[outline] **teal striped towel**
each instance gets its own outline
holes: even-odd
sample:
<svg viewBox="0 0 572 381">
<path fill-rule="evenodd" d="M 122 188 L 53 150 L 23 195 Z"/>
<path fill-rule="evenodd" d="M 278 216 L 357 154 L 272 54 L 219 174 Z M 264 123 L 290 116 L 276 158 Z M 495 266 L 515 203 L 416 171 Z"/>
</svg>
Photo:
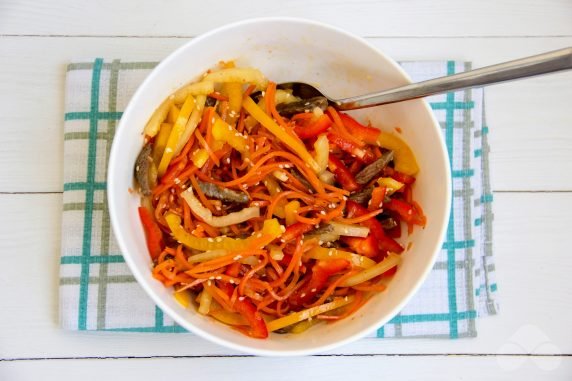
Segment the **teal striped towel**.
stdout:
<svg viewBox="0 0 572 381">
<path fill-rule="evenodd" d="M 72 63 L 67 67 L 64 133 L 64 184 L 60 281 L 60 320 L 63 328 L 73 330 L 149 332 L 186 332 L 153 304 L 136 282 L 124 261 L 111 231 L 106 196 L 106 167 L 113 136 L 122 112 L 138 86 L 156 64 L 152 62 L 129 62 L 99 59 Z M 476 336 L 476 317 L 497 314 L 495 271 L 492 253 L 492 196 L 489 178 L 488 146 L 483 91 L 478 89 L 433 96 L 428 99 L 440 123 L 452 163 L 453 185 L 453 202 L 446 240 L 433 270 L 418 293 L 398 315 L 371 337 L 424 337 L 455 338 Z M 415 82 L 471 69 L 469 63 L 448 61 L 444 62 L 403 62 L 403 66 Z"/>
</svg>

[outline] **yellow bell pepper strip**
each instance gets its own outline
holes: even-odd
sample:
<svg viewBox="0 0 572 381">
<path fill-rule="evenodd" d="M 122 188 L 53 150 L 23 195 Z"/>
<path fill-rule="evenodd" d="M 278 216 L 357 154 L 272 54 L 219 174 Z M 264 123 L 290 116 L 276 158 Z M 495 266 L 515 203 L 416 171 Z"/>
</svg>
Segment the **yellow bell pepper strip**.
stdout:
<svg viewBox="0 0 572 381">
<path fill-rule="evenodd" d="M 272 332 L 277 330 L 310 318 L 324 313 L 344 306 L 353 302 L 354 295 L 341 298 L 338 298 L 331 302 L 290 314 L 284 317 L 276 319 L 267 323 L 268 331 Z"/>
<path fill-rule="evenodd" d="M 390 252 L 388 257 L 376 264 L 376 265 L 363 270 L 360 272 L 346 279 L 340 286 L 343 287 L 351 287 L 367 281 L 380 275 L 399 265 L 401 261 L 401 257 L 397 254 Z"/>
<path fill-rule="evenodd" d="M 229 107 L 227 119 L 228 124 L 232 126 L 235 124 L 240 114 L 242 103 L 243 94 L 242 89 L 242 84 L 235 82 L 231 82 L 223 84 L 223 93 L 227 95 L 229 100 L 228 101 Z"/>
<path fill-rule="evenodd" d="M 168 122 L 172 124 L 176 123 L 180 110 L 175 104 L 172 104 L 169 110 L 167 117 Z"/>
<path fill-rule="evenodd" d="M 203 148 L 195 150 L 192 155 L 191 160 L 196 167 L 198 168 L 202 168 L 209 158 L 209 155 L 207 151 Z"/>
<path fill-rule="evenodd" d="M 247 320 L 241 315 L 237 313 L 228 312 L 220 307 L 216 308 L 210 308 L 209 315 L 220 321 L 225 324 L 237 326 L 248 325 Z"/>
<path fill-rule="evenodd" d="M 404 184 L 390 177 L 382 177 L 377 180 L 377 182 L 381 187 L 385 187 L 386 189 L 386 195 L 389 196 L 391 195 L 402 188 Z"/>
<path fill-rule="evenodd" d="M 154 137 L 158 133 L 162 123 L 165 119 L 168 113 L 173 102 L 172 97 L 169 97 L 155 110 L 144 129 L 144 134 L 149 137 Z"/>
<path fill-rule="evenodd" d="M 296 217 L 297 211 L 300 207 L 300 205 L 299 201 L 295 200 L 288 202 L 284 207 L 284 212 L 286 221 L 286 225 L 288 226 L 292 225 L 297 222 Z"/>
<path fill-rule="evenodd" d="M 247 138 L 243 134 L 239 133 L 236 129 L 219 118 L 217 118 L 212 128 L 212 134 L 214 138 L 218 141 L 222 141 L 228 143 L 232 147 L 238 151 L 242 153 L 247 152 Z"/>
<path fill-rule="evenodd" d="M 195 99 L 195 106 L 185 126 L 185 129 L 177 144 L 175 151 L 175 156 L 179 154 L 194 132 L 200 121 L 203 115 L 204 108 L 206 101 L 206 96 L 202 95 L 198 95 Z"/>
<path fill-rule="evenodd" d="M 170 213 L 164 216 L 174 238 L 179 242 L 189 248 L 204 251 L 223 249 L 231 251 L 241 251 L 262 248 L 277 238 L 282 234 L 281 226 L 277 219 L 273 219 L 265 220 L 262 230 L 257 234 L 244 239 L 235 239 L 227 237 L 207 238 L 198 238 L 188 233 L 181 225 L 181 218 L 174 214 Z"/>
<path fill-rule="evenodd" d="M 159 164 L 165 149 L 170 133 L 172 129 L 172 124 L 166 123 L 162 123 L 158 134 L 155 140 L 153 147 L 153 153 L 152 151 L 153 160 L 157 166 Z"/>
<path fill-rule="evenodd" d="M 179 114 L 177 121 L 174 125 L 169 136 L 164 152 L 158 167 L 158 173 L 160 177 L 165 173 L 168 166 L 175 153 L 175 150 L 179 141 L 185 130 L 186 125 L 191 113 L 195 106 L 195 101 L 193 97 L 189 96 L 183 105 Z"/>
<path fill-rule="evenodd" d="M 298 334 L 302 333 L 309 329 L 311 327 L 321 322 L 319 319 L 314 319 L 310 320 L 305 320 L 300 322 L 295 325 L 290 329 L 289 333 Z"/>
<path fill-rule="evenodd" d="M 334 259 L 339 258 L 347 260 L 354 266 L 366 269 L 372 267 L 377 264 L 375 261 L 367 257 L 346 251 L 330 248 L 316 247 L 305 253 L 304 252 L 304 257 L 312 259 L 321 260 L 330 260 Z"/>
<path fill-rule="evenodd" d="M 187 308 L 191 305 L 191 297 L 189 292 L 185 290 L 178 292 L 177 291 L 173 294 L 175 299 L 182 307 Z"/>
<path fill-rule="evenodd" d="M 313 170 L 318 174 L 322 169 L 307 150 L 302 142 L 289 134 L 280 126 L 267 114 L 248 96 L 243 102 L 243 106 L 247 112 L 295 153 Z"/>
<path fill-rule="evenodd" d="M 173 100 L 175 104 L 180 104 L 184 102 L 189 96 L 207 95 L 214 92 L 214 83 L 207 81 L 202 81 L 200 82 L 192 83 L 183 87 L 175 92 Z"/>
<path fill-rule="evenodd" d="M 408 175 L 414 175 L 419 171 L 419 167 L 411 149 L 405 142 L 395 135 L 383 131 L 379 134 L 377 142 L 379 146 L 394 151 L 394 156 L 395 170 Z"/>
</svg>

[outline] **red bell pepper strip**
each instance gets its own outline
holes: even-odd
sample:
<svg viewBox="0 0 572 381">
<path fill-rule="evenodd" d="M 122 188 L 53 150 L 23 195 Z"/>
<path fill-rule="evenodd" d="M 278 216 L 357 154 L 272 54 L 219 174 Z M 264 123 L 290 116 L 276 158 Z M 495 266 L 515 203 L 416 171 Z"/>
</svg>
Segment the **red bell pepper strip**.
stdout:
<svg viewBox="0 0 572 381">
<path fill-rule="evenodd" d="M 352 237 L 343 237 L 342 241 L 349 246 L 352 250 L 361 255 L 371 258 L 378 256 L 381 252 L 377 241 L 374 235 L 370 233 L 366 238 Z"/>
<path fill-rule="evenodd" d="M 328 167 L 334 174 L 337 181 L 345 190 L 354 191 L 360 188 L 360 185 L 356 182 L 355 178 L 352 174 L 346 167 L 341 160 L 334 156 L 330 154 L 329 159 Z"/>
<path fill-rule="evenodd" d="M 371 144 L 377 144 L 377 140 L 380 133 L 380 129 L 365 126 L 355 120 L 355 119 L 348 115 L 343 113 L 339 113 L 341 119 L 343 123 L 346 128 L 352 135 L 365 142 Z"/>
<path fill-rule="evenodd" d="M 425 219 L 414 206 L 404 201 L 397 199 L 391 199 L 389 202 L 385 203 L 385 207 L 389 210 L 391 210 L 399 214 L 399 215 L 405 222 L 423 226 L 425 225 Z"/>
<path fill-rule="evenodd" d="M 386 251 L 389 251 L 397 253 L 401 253 L 405 250 L 399 243 L 392 238 L 386 235 L 380 222 L 374 217 L 360 223 L 370 228 L 370 235 L 374 236 L 377 242 L 379 249 Z M 347 214 L 349 218 L 356 216 L 356 218 L 369 212 L 370 211 L 352 200 L 348 200 L 346 206 Z"/>
<path fill-rule="evenodd" d="M 226 268 L 225 273 L 227 275 L 233 277 L 238 277 L 239 274 L 242 266 L 240 262 L 234 262 Z"/>
<path fill-rule="evenodd" d="M 309 302 L 322 290 L 326 288 L 329 277 L 340 272 L 349 267 L 350 263 L 346 259 L 338 258 L 334 258 L 331 260 L 319 260 L 312 268 L 312 272 L 310 280 L 298 290 L 290 296 L 289 301 L 292 305 L 298 306 Z"/>
<path fill-rule="evenodd" d="M 287 227 L 285 231 L 280 238 L 284 242 L 289 242 L 295 240 L 299 236 L 313 229 L 315 227 L 312 225 L 300 222 L 297 222 Z"/>
<path fill-rule="evenodd" d="M 327 135 L 328 140 L 333 144 L 337 146 L 342 150 L 358 158 L 365 163 L 369 163 L 376 159 L 373 153 L 369 151 L 359 147 L 354 143 L 346 139 L 335 133 L 329 132 Z"/>
<path fill-rule="evenodd" d="M 265 322 L 261 315 L 257 310 L 256 306 L 246 298 L 242 299 L 238 298 L 232 306 L 239 314 L 243 316 L 251 328 L 243 331 L 248 335 L 255 338 L 268 338 L 268 330 Z M 234 292 L 235 288 L 231 285 L 227 283 L 216 283 L 230 298 Z"/>
<path fill-rule="evenodd" d="M 253 303 L 246 299 L 241 300 L 239 297 L 234 304 L 233 308 L 246 319 L 250 326 L 250 330 L 246 331 L 248 335 L 255 338 L 259 338 L 263 339 L 268 337 L 268 330 L 265 322 L 261 315 L 257 310 Z"/>
<path fill-rule="evenodd" d="M 394 171 L 392 175 L 390 176 L 395 180 L 405 184 L 410 185 L 414 183 L 416 179 L 415 177 L 402 173 L 403 172 Z"/>
<path fill-rule="evenodd" d="M 151 214 L 147 209 L 143 207 L 139 207 L 138 210 L 139 216 L 145 233 L 146 241 L 150 256 L 154 260 L 159 257 L 165 246 L 164 244 L 162 231 L 157 224 Z"/>
<path fill-rule="evenodd" d="M 324 132 L 332 125 L 332 121 L 327 114 L 323 114 L 315 121 L 306 126 L 300 126 L 298 125 L 293 128 L 295 132 L 299 138 L 304 139 L 315 137 Z"/>
</svg>

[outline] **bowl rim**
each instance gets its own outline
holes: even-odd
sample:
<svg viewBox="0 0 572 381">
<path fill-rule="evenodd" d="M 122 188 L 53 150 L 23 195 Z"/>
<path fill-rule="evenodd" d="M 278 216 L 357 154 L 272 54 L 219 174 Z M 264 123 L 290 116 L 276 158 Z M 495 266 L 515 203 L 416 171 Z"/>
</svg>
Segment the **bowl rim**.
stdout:
<svg viewBox="0 0 572 381">
<path fill-rule="evenodd" d="M 417 292 L 426 279 L 435 262 L 446 232 L 451 208 L 451 192 L 452 186 L 450 158 L 442 136 L 438 143 L 446 164 L 446 180 L 445 211 L 443 220 L 431 222 L 440 224 L 439 239 L 431 251 L 431 255 L 420 277 L 418 277 L 403 299 L 384 317 L 377 320 L 375 324 L 370 325 L 343 339 L 329 344 L 310 346 L 305 349 L 272 349 L 254 348 L 221 338 L 195 326 L 163 302 L 162 298 L 155 294 L 147 284 L 147 280 L 132 258 L 119 226 L 117 211 L 117 200 L 114 192 L 108 193 L 108 205 L 111 225 L 119 247 L 124 259 L 137 282 L 154 303 L 184 328 L 200 337 L 227 348 L 260 356 L 300 356 L 318 353 L 333 349 L 360 339 L 382 326 L 398 314 Z M 183 52 L 191 46 L 216 34 L 251 24 L 274 22 L 286 22 L 314 26 L 336 33 L 344 35 L 358 43 L 366 46 L 390 64 L 409 83 L 413 82 L 409 76 L 397 62 L 374 46 L 365 39 L 357 35 L 335 26 L 306 18 L 273 16 L 249 18 L 217 27 L 192 39 L 175 50 L 162 60 L 141 83 L 130 100 L 123 113 L 124 116 L 133 113 L 134 105 L 143 94 L 149 83 L 154 81 L 163 67 L 178 59 Z M 115 189 L 114 175 L 118 161 L 116 158 L 120 153 L 119 139 L 114 139 L 111 147 L 107 171 L 107 189 Z M 440 125 L 426 99 L 419 99 L 432 120 L 434 128 L 439 131 Z M 127 129 L 126 119 L 122 118 L 119 123 L 116 131 L 120 134 Z"/>
</svg>

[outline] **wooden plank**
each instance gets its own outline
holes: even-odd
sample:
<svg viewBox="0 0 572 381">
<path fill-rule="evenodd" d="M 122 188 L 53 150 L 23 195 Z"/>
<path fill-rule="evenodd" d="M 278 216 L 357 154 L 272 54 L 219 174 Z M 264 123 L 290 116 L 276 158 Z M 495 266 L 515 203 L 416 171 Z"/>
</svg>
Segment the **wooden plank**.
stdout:
<svg viewBox="0 0 572 381">
<path fill-rule="evenodd" d="M 253 17 L 277 16 L 303 17 L 333 24 L 361 35 L 372 36 L 539 36 L 572 35 L 572 4 L 567 0 L 553 0 L 540 3 L 532 0 L 498 2 L 437 0 L 429 2 L 423 0 L 342 2 L 331 0 L 308 1 L 290 0 L 287 5 L 279 1 L 255 0 L 238 4 L 231 0 L 220 0 L 202 7 L 199 3 L 182 0 L 170 1 L 168 7 L 159 1 L 149 1 L 142 3 L 135 0 L 118 2 L 112 0 L 86 1 L 63 0 L 47 3 L 37 0 L 11 0 L 0 3 L 0 14 L 4 16 L 0 25 L 0 34 L 21 35 L 59 35 L 164 36 L 194 36 L 224 24 Z M 538 20 L 550 20 L 545 23 Z"/>
<path fill-rule="evenodd" d="M 109 58 L 121 57 L 128 60 L 159 60 L 187 41 L 187 39 L 164 38 L 0 38 L 0 82 L 3 90 L 0 94 L 0 123 L 2 127 L 0 159 L 0 192 L 62 191 L 62 150 L 65 67 L 72 57 L 82 56 L 92 58 L 98 56 Z M 491 131 L 490 139 L 492 147 L 492 180 L 495 190 L 572 190 L 572 177 L 561 174 L 572 173 L 572 114 L 569 110 L 569 101 L 572 97 L 572 73 L 564 73 L 491 87 L 487 89 L 487 116 Z M 439 39 L 403 38 L 369 39 L 373 44 L 392 56 L 402 60 L 431 60 L 448 58 L 474 61 L 474 66 L 478 67 L 572 44 L 571 38 L 480 38 L 476 39 L 450 38 Z"/>
<path fill-rule="evenodd" d="M 140 359 L 101 360 L 89 359 L 14 362 L 0 363 L 0 374 L 3 378 L 15 381 L 34 379 L 41 373 L 43 381 L 60 381 L 64 373 L 67 379 L 95 380 L 120 378 L 124 381 L 154 379 L 161 380 L 167 378 L 188 378 L 204 380 L 246 380 L 271 378 L 276 381 L 297 379 L 344 380 L 355 378 L 357 374 L 360 380 L 396 379 L 401 380 L 419 380 L 421 375 L 423 380 L 450 380 L 454 379 L 473 380 L 535 380 L 548 378 L 552 380 L 568 380 L 572 370 L 572 359 L 568 357 L 485 357 L 409 356 L 405 357 L 383 356 L 374 357 L 299 357 L 293 361 L 281 358 L 244 358 Z"/>
<path fill-rule="evenodd" d="M 423 353 L 444 354 L 480 354 L 513 353 L 572 354 L 572 331 L 568 328 L 572 315 L 569 305 L 572 295 L 572 286 L 566 280 L 572 271 L 572 258 L 569 254 L 568 242 L 562 238 L 572 225 L 572 193 L 496 193 L 495 198 L 495 252 L 501 307 L 501 315 L 477 320 L 479 335 L 476 339 L 448 340 L 393 340 L 365 339 L 329 352 L 329 354 L 415 354 Z M 60 242 L 61 196 L 56 194 L 41 195 L 0 195 L 0 210 L 4 211 L 0 226 L 0 253 L 0 267 L 8 270 L 0 273 L 0 298 L 2 305 L 0 340 L 0 359 L 14 358 L 130 356 L 192 356 L 238 354 L 190 335 L 180 334 L 133 334 L 125 333 L 69 332 L 60 330 L 57 325 L 58 295 L 58 262 Z M 34 338 L 32 345 L 21 337 Z M 524 340 L 519 336 L 523 331 L 526 335 Z"/>
</svg>

